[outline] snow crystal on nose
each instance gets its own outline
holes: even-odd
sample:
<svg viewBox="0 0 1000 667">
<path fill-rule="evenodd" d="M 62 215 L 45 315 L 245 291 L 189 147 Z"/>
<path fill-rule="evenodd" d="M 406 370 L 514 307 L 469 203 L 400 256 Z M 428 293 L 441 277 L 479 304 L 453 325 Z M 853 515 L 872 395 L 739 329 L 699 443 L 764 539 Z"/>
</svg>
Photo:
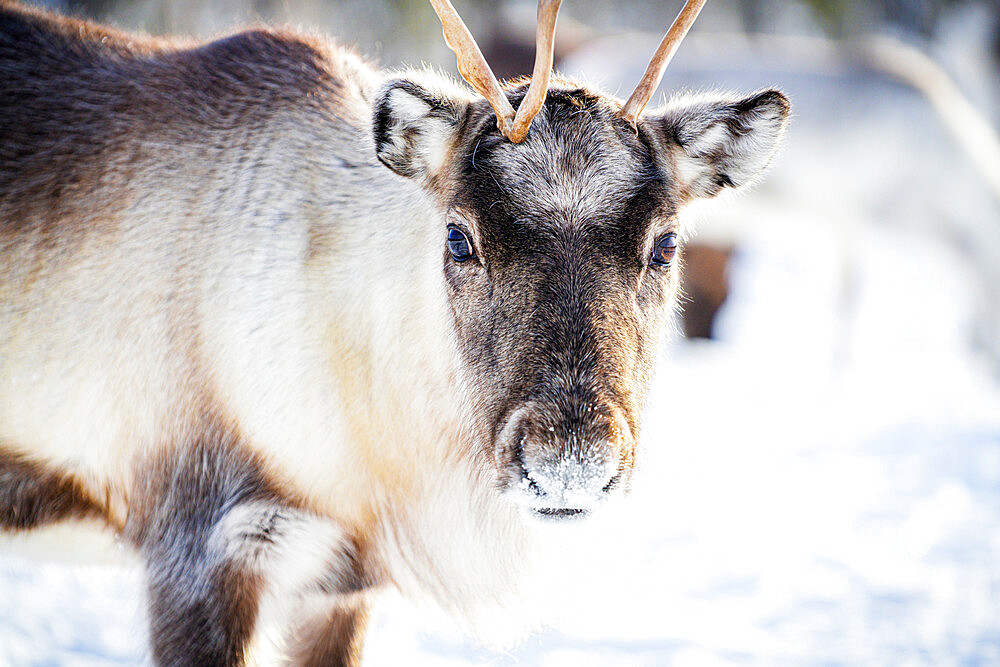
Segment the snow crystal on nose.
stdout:
<svg viewBox="0 0 1000 667">
<path fill-rule="evenodd" d="M 604 490 L 617 471 L 617 463 L 596 448 L 586 448 L 582 451 L 578 450 L 564 452 L 554 460 L 537 462 L 526 470 L 528 478 L 544 496 L 545 506 L 583 508 L 591 506 L 604 495 Z"/>
</svg>

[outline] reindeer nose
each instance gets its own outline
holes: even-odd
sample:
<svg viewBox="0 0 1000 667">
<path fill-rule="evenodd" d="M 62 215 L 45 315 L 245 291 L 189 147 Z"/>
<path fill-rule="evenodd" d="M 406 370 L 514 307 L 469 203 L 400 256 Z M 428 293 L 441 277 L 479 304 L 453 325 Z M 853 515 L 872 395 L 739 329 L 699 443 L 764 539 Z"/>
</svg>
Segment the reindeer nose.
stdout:
<svg viewBox="0 0 1000 667">
<path fill-rule="evenodd" d="M 625 461 L 632 458 L 624 453 L 631 451 L 631 442 L 619 410 L 606 408 L 585 411 L 582 419 L 553 418 L 552 412 L 530 405 L 521 408 L 512 415 L 503 431 L 513 460 L 509 484 L 515 500 L 541 517 L 557 519 L 582 517 L 598 506 L 617 485 Z"/>
<path fill-rule="evenodd" d="M 558 456 L 523 461 L 522 484 L 527 486 L 528 498 L 534 509 L 543 515 L 558 516 L 581 515 L 594 508 L 611 488 L 618 471 L 618 461 L 609 453 L 613 450 L 609 442 L 586 447 L 582 452 L 570 451 Z"/>
</svg>

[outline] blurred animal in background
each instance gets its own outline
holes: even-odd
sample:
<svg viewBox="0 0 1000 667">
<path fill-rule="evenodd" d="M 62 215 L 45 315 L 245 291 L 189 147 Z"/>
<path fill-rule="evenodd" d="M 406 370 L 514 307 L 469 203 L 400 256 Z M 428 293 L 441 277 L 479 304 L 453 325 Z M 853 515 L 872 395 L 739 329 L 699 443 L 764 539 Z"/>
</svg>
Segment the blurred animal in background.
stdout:
<svg viewBox="0 0 1000 667">
<path fill-rule="evenodd" d="M 320 38 L 275 30 L 252 30 L 203 44 L 128 34 L 1 0 L 0 10 L 0 529 L 25 533 L 68 522 L 97 526 L 133 548 L 146 566 L 152 657 L 157 664 L 357 663 L 371 599 L 386 586 L 430 596 L 455 613 L 500 599 L 524 577 L 524 549 L 553 523 L 583 518 L 628 488 L 653 361 L 677 293 L 685 229 L 678 214 L 687 202 L 751 183 L 767 165 L 783 134 L 790 104 L 778 91 L 675 99 L 660 110 L 642 112 L 667 62 L 703 3 L 689 1 L 627 103 L 549 72 L 558 1 L 539 3 L 539 51 L 532 82 L 498 83 L 448 1 L 433 1 L 463 73 L 485 99 L 447 78 L 424 70 L 380 72 L 343 47 Z"/>
</svg>

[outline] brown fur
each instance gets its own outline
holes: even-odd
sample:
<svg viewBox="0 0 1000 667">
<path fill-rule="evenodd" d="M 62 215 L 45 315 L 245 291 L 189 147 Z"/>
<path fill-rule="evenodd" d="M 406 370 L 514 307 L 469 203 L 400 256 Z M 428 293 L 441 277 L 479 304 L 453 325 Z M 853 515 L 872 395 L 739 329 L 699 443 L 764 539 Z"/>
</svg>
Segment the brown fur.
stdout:
<svg viewBox="0 0 1000 667">
<path fill-rule="evenodd" d="M 70 519 L 94 519 L 103 520 L 107 518 L 106 506 L 90 495 L 80 481 L 69 474 L 0 446 L 0 528 L 8 530 L 27 530 Z"/>
<path fill-rule="evenodd" d="M 360 602 L 356 605 L 339 607 L 303 625 L 296 637 L 298 647 L 291 657 L 291 663 L 305 667 L 355 667 L 361 664 L 361 660 L 365 631 L 369 617 L 367 604 Z"/>
</svg>

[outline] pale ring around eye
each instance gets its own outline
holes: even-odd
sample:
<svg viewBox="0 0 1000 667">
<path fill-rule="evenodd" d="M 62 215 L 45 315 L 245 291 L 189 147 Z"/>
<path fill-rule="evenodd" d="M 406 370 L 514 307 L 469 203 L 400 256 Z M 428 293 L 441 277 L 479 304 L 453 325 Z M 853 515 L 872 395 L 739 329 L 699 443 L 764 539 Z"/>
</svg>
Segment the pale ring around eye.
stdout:
<svg viewBox="0 0 1000 667">
<path fill-rule="evenodd" d="M 448 227 L 447 241 L 448 247 L 453 259 L 457 262 L 463 262 L 473 258 L 474 254 L 471 243 L 465 233 L 461 230 L 453 226 Z"/>
<path fill-rule="evenodd" d="M 678 245 L 676 234 L 670 233 L 660 238 L 654 247 L 650 261 L 650 265 L 661 267 L 669 267 L 671 264 L 676 254 Z"/>
</svg>

